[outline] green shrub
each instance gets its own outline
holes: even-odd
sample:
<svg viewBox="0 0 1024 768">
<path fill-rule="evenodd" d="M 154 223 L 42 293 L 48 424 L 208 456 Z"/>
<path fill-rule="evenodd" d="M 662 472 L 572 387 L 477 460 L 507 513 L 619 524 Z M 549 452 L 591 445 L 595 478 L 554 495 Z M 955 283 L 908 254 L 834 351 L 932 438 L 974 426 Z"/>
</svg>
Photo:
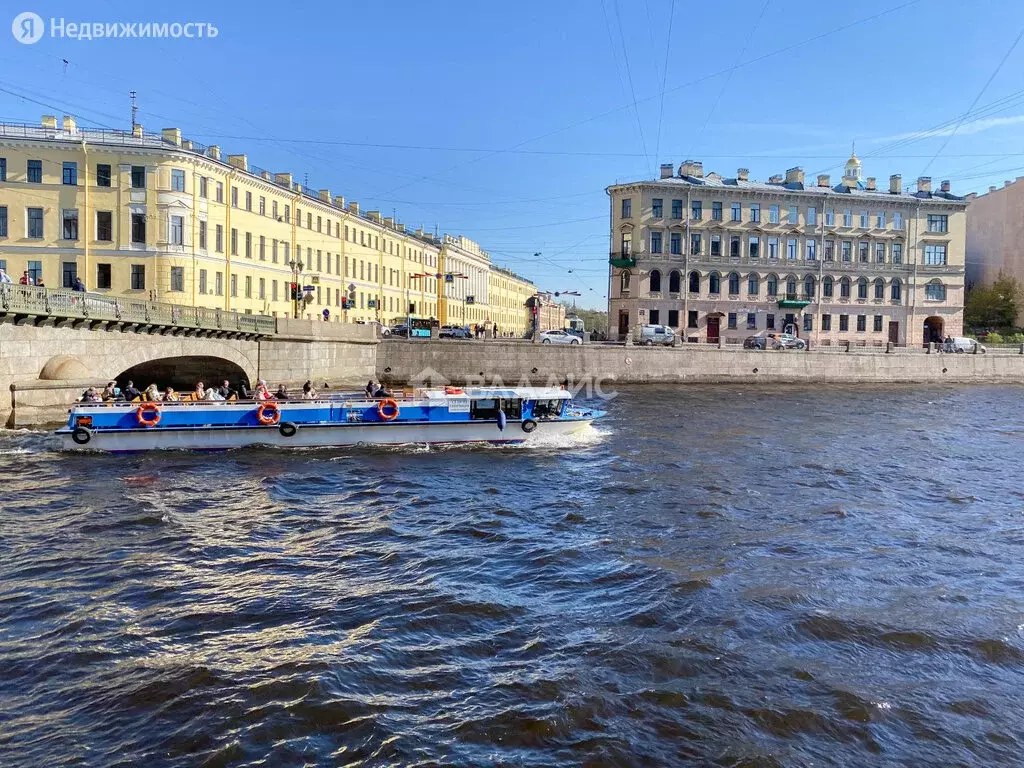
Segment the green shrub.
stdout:
<svg viewBox="0 0 1024 768">
<path fill-rule="evenodd" d="M 1024 333 L 1017 332 L 1013 334 L 1006 337 L 1007 342 L 1015 344 L 1019 344 L 1024 343 Z"/>
<path fill-rule="evenodd" d="M 990 344 L 1000 344 L 1004 343 L 1004 337 L 997 332 L 992 332 L 987 335 L 985 339 L 985 343 Z"/>
</svg>

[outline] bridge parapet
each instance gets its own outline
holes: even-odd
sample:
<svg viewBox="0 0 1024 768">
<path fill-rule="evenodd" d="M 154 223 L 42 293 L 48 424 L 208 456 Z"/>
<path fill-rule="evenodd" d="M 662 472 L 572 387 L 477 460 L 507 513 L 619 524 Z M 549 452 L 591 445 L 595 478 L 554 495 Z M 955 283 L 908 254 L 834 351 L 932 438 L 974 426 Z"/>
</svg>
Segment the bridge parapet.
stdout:
<svg viewBox="0 0 1024 768">
<path fill-rule="evenodd" d="M 0 314 L 39 318 L 92 320 L 244 334 L 248 336 L 272 336 L 277 334 L 277 319 L 271 316 L 246 314 L 220 309 L 184 306 L 102 294 L 4 283 L 0 285 Z"/>
</svg>

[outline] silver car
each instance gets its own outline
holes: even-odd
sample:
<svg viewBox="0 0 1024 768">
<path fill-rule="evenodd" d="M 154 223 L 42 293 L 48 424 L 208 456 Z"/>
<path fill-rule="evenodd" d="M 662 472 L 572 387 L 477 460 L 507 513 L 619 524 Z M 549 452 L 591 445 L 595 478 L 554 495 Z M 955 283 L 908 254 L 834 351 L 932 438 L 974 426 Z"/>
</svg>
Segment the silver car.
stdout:
<svg viewBox="0 0 1024 768">
<path fill-rule="evenodd" d="M 564 330 L 548 330 L 540 333 L 540 343 L 545 344 L 559 343 L 562 344 L 582 344 L 581 338 Z"/>
<path fill-rule="evenodd" d="M 656 344 L 669 346 L 673 344 L 675 340 L 675 333 L 672 327 L 663 325 L 651 324 L 646 324 L 641 327 L 639 344 L 647 346 L 651 346 Z"/>
</svg>

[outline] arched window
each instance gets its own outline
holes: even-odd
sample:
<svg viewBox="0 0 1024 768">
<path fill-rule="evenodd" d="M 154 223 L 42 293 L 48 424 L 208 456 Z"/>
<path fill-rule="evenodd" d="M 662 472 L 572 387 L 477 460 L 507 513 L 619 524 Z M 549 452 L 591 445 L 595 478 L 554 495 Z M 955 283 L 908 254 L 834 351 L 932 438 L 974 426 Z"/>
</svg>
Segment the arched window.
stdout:
<svg viewBox="0 0 1024 768">
<path fill-rule="evenodd" d="M 691 271 L 689 274 L 689 293 L 700 293 L 700 274 L 696 271 Z"/>
<path fill-rule="evenodd" d="M 757 295 L 759 291 L 759 276 L 755 273 L 751 273 L 748 277 L 748 294 L 753 295 Z"/>
<path fill-rule="evenodd" d="M 874 298 L 879 300 L 884 299 L 885 287 L 884 280 L 878 277 L 874 282 Z"/>
<path fill-rule="evenodd" d="M 659 270 L 656 269 L 651 271 L 649 280 L 650 284 L 650 292 L 655 293 L 661 291 L 661 274 Z"/>
<path fill-rule="evenodd" d="M 827 276 L 823 278 L 822 289 L 824 298 L 825 297 L 831 298 L 833 295 L 833 284 L 834 286 L 833 277 Z"/>
<path fill-rule="evenodd" d="M 720 294 L 720 275 L 716 272 L 712 272 L 709 277 L 709 294 Z"/>
<path fill-rule="evenodd" d="M 858 299 L 868 299 L 868 283 L 867 279 L 862 277 L 858 279 L 857 284 L 858 295 Z"/>
<path fill-rule="evenodd" d="M 730 295 L 738 295 L 740 291 L 740 276 L 734 272 L 729 274 L 728 281 L 728 289 Z"/>
<path fill-rule="evenodd" d="M 936 279 L 926 285 L 926 299 L 940 301 L 945 300 L 946 296 L 946 286 L 938 279 Z"/>
<path fill-rule="evenodd" d="M 809 275 L 804 278 L 803 288 L 804 296 L 806 298 L 813 298 L 815 294 L 815 280 L 813 276 Z"/>
<path fill-rule="evenodd" d="M 678 294 L 681 290 L 681 276 L 680 271 L 674 270 L 670 273 L 669 280 L 669 292 Z"/>
<path fill-rule="evenodd" d="M 623 270 L 620 275 L 620 290 L 624 293 L 630 291 L 631 274 L 629 270 Z"/>
<path fill-rule="evenodd" d="M 851 294 L 851 284 L 849 278 L 845 277 L 840 279 L 840 298 L 850 298 Z"/>
<path fill-rule="evenodd" d="M 901 281 L 897 278 L 892 281 L 891 287 L 891 299 L 895 301 L 901 301 L 902 286 Z"/>
<path fill-rule="evenodd" d="M 797 290 L 797 280 L 795 276 L 789 275 L 786 280 L 786 291 L 787 297 L 795 297 Z"/>
<path fill-rule="evenodd" d="M 770 298 L 778 295 L 778 279 L 776 275 L 770 274 L 767 278 L 767 293 Z"/>
</svg>

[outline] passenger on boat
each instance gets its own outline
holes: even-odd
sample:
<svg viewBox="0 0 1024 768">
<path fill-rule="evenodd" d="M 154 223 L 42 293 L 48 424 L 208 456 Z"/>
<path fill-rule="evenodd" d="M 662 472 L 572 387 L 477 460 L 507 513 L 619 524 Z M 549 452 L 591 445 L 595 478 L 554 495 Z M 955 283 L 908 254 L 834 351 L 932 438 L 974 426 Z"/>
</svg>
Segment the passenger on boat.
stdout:
<svg viewBox="0 0 1024 768">
<path fill-rule="evenodd" d="M 211 388 L 205 390 L 205 394 L 202 400 L 209 401 L 224 401 L 225 399 L 219 392 L 218 388 L 211 387 Z"/>
<path fill-rule="evenodd" d="M 315 399 L 318 395 L 311 382 L 312 381 L 307 380 L 303 386 L 303 390 L 302 399 L 306 400 L 310 400 Z"/>
<path fill-rule="evenodd" d="M 392 390 L 385 388 L 382 383 L 375 391 L 373 394 L 373 398 L 389 398 L 393 396 Z"/>
<path fill-rule="evenodd" d="M 135 387 L 133 381 L 129 380 L 126 386 L 122 391 L 124 398 L 128 401 L 132 401 L 141 396 L 141 392 Z"/>
<path fill-rule="evenodd" d="M 376 387 L 373 381 L 374 380 L 370 380 L 367 385 L 365 389 L 365 394 L 366 392 L 367 397 L 373 397 L 376 390 Z"/>
<path fill-rule="evenodd" d="M 156 402 L 161 401 L 163 398 L 156 384 L 154 383 L 148 386 L 142 396 L 143 401 Z"/>
<path fill-rule="evenodd" d="M 217 391 L 223 400 L 227 400 L 236 395 L 237 391 L 231 388 L 228 380 L 224 380 Z"/>
<path fill-rule="evenodd" d="M 205 398 L 206 392 L 204 383 L 202 381 L 198 381 L 195 386 L 194 395 L 194 400 L 204 400 Z"/>
<path fill-rule="evenodd" d="M 274 398 L 280 400 L 285 400 L 289 399 L 289 395 L 286 387 L 282 382 L 274 394 Z"/>
<path fill-rule="evenodd" d="M 172 387 L 168 386 L 165 390 L 162 398 L 164 402 L 177 402 L 181 400 L 178 394 Z"/>
<path fill-rule="evenodd" d="M 120 400 L 115 381 L 110 381 L 103 390 L 100 396 L 103 402 L 112 402 L 119 399 Z"/>
<path fill-rule="evenodd" d="M 81 398 L 81 402 L 92 403 L 102 402 L 100 395 L 94 387 L 89 387 L 83 394 Z"/>
<path fill-rule="evenodd" d="M 266 382 L 262 379 L 257 382 L 256 390 L 253 393 L 253 399 L 262 401 L 266 400 L 273 399 Z"/>
</svg>

